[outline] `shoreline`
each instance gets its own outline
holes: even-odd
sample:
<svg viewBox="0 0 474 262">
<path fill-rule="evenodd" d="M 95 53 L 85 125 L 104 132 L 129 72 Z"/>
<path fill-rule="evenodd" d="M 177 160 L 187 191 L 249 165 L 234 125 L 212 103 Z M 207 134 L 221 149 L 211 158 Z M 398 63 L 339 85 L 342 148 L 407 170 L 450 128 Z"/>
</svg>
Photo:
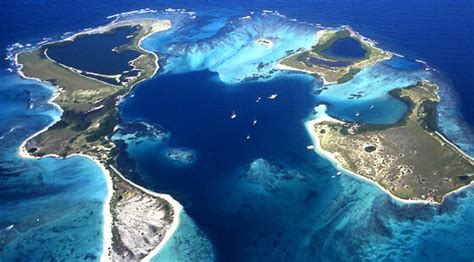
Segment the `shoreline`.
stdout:
<svg viewBox="0 0 474 262">
<path fill-rule="evenodd" d="M 28 153 L 26 149 L 26 143 L 33 138 L 46 131 L 58 121 L 60 120 L 63 110 L 58 104 L 54 102 L 61 93 L 60 87 L 49 82 L 36 78 L 27 76 L 22 72 L 23 64 L 18 64 L 18 52 L 14 56 L 14 63 L 17 68 L 18 75 L 23 79 L 36 81 L 42 84 L 45 88 L 49 89 L 53 92 L 52 96 L 48 99 L 47 103 L 58 109 L 60 113 L 58 119 L 54 119 L 51 123 L 23 140 L 18 149 L 17 155 L 21 158 L 28 159 L 40 159 L 48 157 L 53 157 L 59 159 L 65 159 L 76 156 L 84 157 L 93 162 L 100 168 L 106 182 L 107 194 L 105 198 L 103 207 L 102 252 L 100 257 L 100 261 L 110 261 L 113 242 L 112 235 L 112 215 L 110 210 L 111 206 L 110 203 L 114 192 L 112 178 L 106 166 L 97 159 L 90 155 L 82 153 L 75 153 L 62 157 L 56 154 L 49 154 L 39 157 L 33 156 Z M 170 195 L 157 193 L 137 185 L 124 177 L 114 166 L 108 165 L 115 172 L 125 181 L 135 188 L 149 195 L 160 198 L 169 203 L 173 210 L 174 217 L 170 226 L 167 230 L 164 237 L 157 246 L 141 260 L 148 261 L 158 253 L 172 236 L 179 226 L 179 216 L 183 207 L 174 199 Z M 167 30 L 172 27 L 170 20 L 158 20 L 167 22 L 167 26 L 163 27 L 158 30 L 155 28 L 141 38 L 138 42 L 137 47 L 143 51 L 154 56 L 155 60 L 155 69 L 150 77 L 134 83 L 123 97 L 130 93 L 132 89 L 144 80 L 148 80 L 155 76 L 159 69 L 158 56 L 153 52 L 144 49 L 141 45 L 142 41 L 147 37 L 156 33 Z M 50 43 L 69 41 L 74 40 L 76 36 L 87 34 L 104 33 L 108 30 L 117 26 L 125 25 L 139 21 L 153 19 L 139 19 L 137 20 L 129 20 L 121 22 L 113 22 L 100 27 L 79 32 L 65 39 L 51 42 Z M 72 71 L 72 68 L 67 68 Z M 37 48 L 42 45 L 34 47 Z"/>
<path fill-rule="evenodd" d="M 148 261 L 152 258 L 165 246 L 169 239 L 173 236 L 179 225 L 180 221 L 179 214 L 180 216 L 183 206 L 171 196 L 167 194 L 161 194 L 150 190 L 136 184 L 126 178 L 112 165 L 108 166 L 117 173 L 120 177 L 122 179 L 134 187 L 146 193 L 155 197 L 160 198 L 166 201 L 170 204 L 173 209 L 174 213 L 173 221 L 170 226 L 166 232 L 164 237 L 162 241 L 151 251 L 141 261 Z"/>
<path fill-rule="evenodd" d="M 315 32 L 316 38 L 315 42 L 313 46 L 315 46 L 319 43 L 322 36 L 329 31 L 349 30 L 351 38 L 357 38 L 361 42 L 361 46 L 366 45 L 381 52 L 387 56 L 380 58 L 375 61 L 371 61 L 373 57 L 367 56 L 362 60 L 356 60 L 353 65 L 342 67 L 350 69 L 343 75 L 332 81 L 328 81 L 323 75 L 328 73 L 321 72 L 305 69 L 303 69 L 283 64 L 282 61 L 307 52 L 311 52 L 312 48 L 310 49 L 303 49 L 292 54 L 279 59 L 274 67 L 275 69 L 285 71 L 294 71 L 307 73 L 316 77 L 322 78 L 323 85 L 326 86 L 343 83 L 347 81 L 343 79 L 343 82 L 338 82 L 342 79 L 347 75 L 352 73 L 350 72 L 355 69 L 360 71 L 367 67 L 370 67 L 382 61 L 391 59 L 394 55 L 391 51 L 381 49 L 377 47 L 377 42 L 369 38 L 362 36 L 359 32 L 355 31 L 348 25 L 344 25 L 336 28 L 326 28 Z M 309 68 L 313 68 L 313 66 L 308 66 L 304 65 L 304 67 Z M 353 78 L 355 74 L 351 74 L 351 79 Z"/>
<path fill-rule="evenodd" d="M 110 202 L 112 198 L 114 192 L 113 187 L 113 183 L 109 172 L 101 162 L 93 157 L 89 155 L 85 154 L 72 154 L 65 157 L 61 157 L 55 154 L 50 154 L 39 157 L 33 156 L 28 153 L 25 146 L 26 142 L 32 138 L 48 129 L 50 125 L 47 126 L 47 127 L 35 133 L 26 139 L 21 144 L 18 149 L 18 157 L 26 159 L 35 159 L 37 160 L 48 157 L 52 157 L 63 160 L 68 158 L 77 156 L 86 158 L 96 164 L 100 168 L 103 175 L 105 179 L 107 191 L 103 206 L 102 215 L 103 226 L 102 233 L 103 238 L 102 241 L 102 252 L 100 257 L 100 261 L 110 261 L 110 257 L 109 252 L 112 246 L 112 216 L 110 210 Z"/>
<path fill-rule="evenodd" d="M 284 59 L 289 58 L 287 57 L 280 59 L 277 63 L 274 68 L 278 70 L 285 71 L 290 71 L 306 73 L 312 75 L 316 74 L 308 70 L 300 69 L 296 68 L 281 64 L 281 61 Z M 332 85 L 338 83 L 336 82 L 330 82 L 325 79 L 324 76 L 322 76 L 318 74 L 317 76 L 323 81 L 323 85 Z M 299 54 L 298 52 L 297 54 L 293 54 L 295 55 Z"/>
<path fill-rule="evenodd" d="M 436 134 L 441 137 L 442 140 L 447 143 L 454 147 L 458 152 L 459 153 L 468 158 L 469 160 L 474 161 L 474 157 L 471 156 L 463 151 L 462 150 L 459 146 L 455 144 L 446 137 L 445 136 L 445 135 L 438 131 L 435 131 Z"/>
<path fill-rule="evenodd" d="M 371 179 L 358 174 L 342 167 L 336 159 L 334 155 L 328 152 L 321 147 L 317 136 L 314 131 L 314 125 L 318 123 L 326 121 L 340 123 L 343 122 L 326 114 L 325 110 L 324 112 L 317 112 L 321 114 L 319 117 L 311 118 L 304 120 L 304 124 L 310 138 L 313 144 L 314 148 L 313 150 L 319 155 L 327 159 L 335 168 L 351 175 L 357 179 L 365 181 L 378 187 L 382 191 L 386 193 L 392 199 L 405 204 L 424 204 L 436 206 L 440 206 L 443 202 L 446 197 L 450 195 L 458 192 L 473 185 L 474 185 L 474 181 L 466 185 L 449 192 L 443 196 L 441 202 L 424 200 L 420 199 L 404 199 L 397 196 L 393 195 L 390 191 L 383 187 L 375 181 Z M 462 153 L 467 156 L 469 155 Z"/>
<path fill-rule="evenodd" d="M 57 42 L 68 41 L 74 41 L 76 37 L 83 35 L 98 34 L 102 34 L 113 28 L 123 26 L 129 25 L 134 22 L 139 21 L 148 21 L 153 20 L 166 21 L 170 21 L 166 19 L 164 19 L 163 19 L 141 18 L 143 19 L 133 19 L 121 21 L 111 21 L 110 23 L 100 26 L 93 28 L 86 28 L 68 37 L 51 42 L 47 42 L 40 45 L 40 46 L 45 44 L 48 43 L 48 44 Z"/>
</svg>

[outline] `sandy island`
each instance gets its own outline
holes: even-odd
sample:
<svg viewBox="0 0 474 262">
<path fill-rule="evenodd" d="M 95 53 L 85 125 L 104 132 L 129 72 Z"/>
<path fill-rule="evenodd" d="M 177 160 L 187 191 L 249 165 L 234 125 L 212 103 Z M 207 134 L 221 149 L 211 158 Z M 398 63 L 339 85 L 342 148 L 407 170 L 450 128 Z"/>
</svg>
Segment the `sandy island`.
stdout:
<svg viewBox="0 0 474 262">
<path fill-rule="evenodd" d="M 272 48 L 274 44 L 271 40 L 263 38 L 258 38 L 260 39 L 255 40 L 255 43 L 266 47 L 268 48 Z"/>
</svg>

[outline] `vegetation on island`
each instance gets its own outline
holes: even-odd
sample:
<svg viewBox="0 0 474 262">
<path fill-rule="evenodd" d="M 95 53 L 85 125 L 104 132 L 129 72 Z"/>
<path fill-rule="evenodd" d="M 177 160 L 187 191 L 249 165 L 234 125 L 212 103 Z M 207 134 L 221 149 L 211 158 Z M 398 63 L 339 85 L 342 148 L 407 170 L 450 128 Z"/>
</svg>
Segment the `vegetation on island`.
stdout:
<svg viewBox="0 0 474 262">
<path fill-rule="evenodd" d="M 39 157 L 52 154 L 64 157 L 73 154 L 81 153 L 90 156 L 99 161 L 105 166 L 113 182 L 113 193 L 110 203 L 110 209 L 112 216 L 112 248 L 109 252 L 109 258 L 115 261 L 138 261 L 142 259 L 162 241 L 166 232 L 169 228 L 174 216 L 173 209 L 169 203 L 161 198 L 147 193 L 123 179 L 113 166 L 114 158 L 117 154 L 117 148 L 109 139 L 118 123 L 118 116 L 117 105 L 122 97 L 128 93 L 134 85 L 153 76 L 158 68 L 156 55 L 139 47 L 140 40 L 149 34 L 168 29 L 170 25 L 169 21 L 164 20 L 144 19 L 146 20 L 130 20 L 109 25 L 75 37 L 86 37 L 90 34 L 114 34 L 119 27 L 131 27 L 136 30 L 130 37 L 129 43 L 116 48 L 117 52 L 128 50 L 134 50 L 140 53 L 139 57 L 131 61 L 126 61 L 139 73 L 131 76 L 127 71 L 120 75 L 120 84 L 112 84 L 100 80 L 110 76 L 103 76 L 94 72 L 86 72 L 58 63 L 47 56 L 47 47 L 54 45 L 62 45 L 66 42 L 75 41 L 70 39 L 48 44 L 17 54 L 17 62 L 21 67 L 20 71 L 23 76 L 50 83 L 57 88 L 57 95 L 53 100 L 63 111 L 60 120 L 42 132 L 29 139 L 25 144 L 25 148 L 30 155 Z"/>
<path fill-rule="evenodd" d="M 376 47 L 373 42 L 367 40 L 355 32 L 350 27 L 346 27 L 338 30 L 322 30 L 317 33 L 317 43 L 309 50 L 305 50 L 281 59 L 280 64 L 294 70 L 307 72 L 323 78 L 326 83 L 343 83 L 351 80 L 355 74 L 365 67 L 373 65 L 378 62 L 387 59 L 391 58 L 391 53 L 382 50 Z M 344 38 L 351 38 L 357 41 L 365 51 L 364 58 L 346 58 L 329 56 L 323 52 L 330 47 L 336 41 Z"/>
<path fill-rule="evenodd" d="M 401 120 L 392 125 L 379 125 L 352 123 L 321 122 L 314 125 L 314 134 L 317 138 L 322 149 L 332 155 L 340 166 L 357 174 L 370 179 L 374 181 L 396 196 L 405 199 L 417 199 L 441 202 L 444 196 L 450 192 L 471 183 L 474 179 L 474 160 L 465 154 L 436 131 L 436 106 L 440 100 L 437 94 L 438 85 L 427 81 L 421 81 L 414 85 L 404 88 L 395 89 L 390 94 L 405 102 L 409 105 L 407 112 Z"/>
<path fill-rule="evenodd" d="M 17 61 L 21 66 L 21 71 L 25 76 L 39 79 L 52 84 L 57 87 L 58 95 L 53 101 L 61 107 L 63 112 L 60 120 L 50 127 L 47 131 L 43 132 L 29 140 L 26 144 L 26 149 L 32 154 L 38 156 L 49 154 L 56 154 L 64 157 L 73 153 L 94 152 L 109 152 L 113 146 L 107 138 L 112 132 L 117 123 L 117 111 L 116 104 L 121 97 L 128 93 L 135 84 L 152 76 L 157 69 L 155 55 L 142 49 L 138 46 L 139 40 L 152 31 L 157 22 L 152 20 L 141 20 L 137 22 L 132 21 L 124 24 L 119 24 L 99 33 L 114 34 L 118 27 L 131 26 L 136 30 L 131 36 L 129 44 L 120 46 L 120 50 L 134 50 L 140 52 L 140 56 L 131 62 L 133 67 L 140 72 L 137 76 L 129 77 L 120 85 L 113 85 L 82 74 L 76 70 L 67 67 L 51 59 L 45 54 L 48 47 L 55 45 L 61 45 L 72 40 L 66 40 L 44 45 L 32 50 L 25 51 L 17 55 Z M 97 155 L 99 159 L 108 159 L 107 155 Z M 76 37 L 88 37 L 87 33 Z M 163 20 L 158 22 L 162 24 Z"/>
</svg>

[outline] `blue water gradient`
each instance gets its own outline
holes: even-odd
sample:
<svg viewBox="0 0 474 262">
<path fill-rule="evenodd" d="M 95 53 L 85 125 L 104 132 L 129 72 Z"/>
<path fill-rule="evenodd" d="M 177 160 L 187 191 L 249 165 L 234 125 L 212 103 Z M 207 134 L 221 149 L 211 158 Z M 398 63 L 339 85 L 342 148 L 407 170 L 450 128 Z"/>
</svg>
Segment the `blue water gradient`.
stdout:
<svg viewBox="0 0 474 262">
<path fill-rule="evenodd" d="M 155 259 L 182 261 L 206 257 L 226 261 L 302 261 L 351 259 L 428 261 L 437 260 L 473 260 L 474 189 L 470 187 L 447 198 L 441 206 L 405 204 L 393 200 L 376 186 L 343 173 L 338 176 L 337 171 L 327 160 L 306 149 L 311 142 L 303 124 L 318 103 L 328 104 L 328 114 L 351 121 L 390 123 L 398 120 L 407 108 L 386 94 L 391 89 L 411 84 L 422 78 L 433 80 L 440 84 L 442 100 L 439 111 L 439 126 L 445 134 L 467 152 L 474 153 L 473 112 L 469 104 L 472 97 L 472 27 L 465 24 L 473 15 L 472 3 L 442 1 L 428 5 L 424 1 L 399 3 L 383 0 L 365 4 L 326 1 L 289 3 L 285 1 L 251 1 L 247 2 L 221 1 L 210 6 L 207 1 L 196 1 L 179 4 L 197 13 L 181 10 L 148 12 L 137 17 L 166 17 L 173 21 L 173 29 L 157 34 L 143 42 L 143 46 L 159 54 L 162 74 L 138 86 L 120 105 L 122 122 L 145 122 L 166 131 L 166 136 L 137 137 L 129 136 L 121 151 L 121 170 L 132 180 L 148 188 L 171 194 L 186 208 L 177 232 Z M 20 258 L 27 260 L 73 259 L 97 260 L 101 250 L 102 207 L 106 192 L 105 181 L 97 166 L 83 158 L 28 160 L 17 158 L 17 149 L 22 140 L 58 117 L 57 109 L 45 102 L 53 92 L 34 82 L 22 80 L 10 73 L 2 72 L 0 76 L 0 172 L 1 176 L 0 221 L 0 259 L 9 260 Z M 312 22 L 335 27 L 348 23 L 357 31 L 380 42 L 381 47 L 427 61 L 442 72 L 427 69 L 426 65 L 409 58 L 396 57 L 363 70 L 351 82 L 324 88 L 319 80 L 303 74 L 273 71 L 274 63 L 289 51 L 314 44 L 316 27 Z M 9 49 L 7 57 L 19 46 L 12 43 L 37 43 L 45 37 L 61 38 L 63 33 L 100 25 L 118 17 L 105 18 L 111 14 L 148 7 L 160 10 L 167 8 L 167 3 L 118 1 L 113 4 L 96 0 L 70 1 L 52 4 L 47 1 L 23 2 L 7 0 L 0 10 L 1 27 L 0 47 Z M 186 166 L 174 165 L 160 153 L 171 146 L 189 148 L 198 155 L 196 162 Z M 254 43 L 256 37 L 271 38 L 276 44 L 272 50 Z M 261 12 L 265 9 L 279 10 L 290 18 L 275 12 Z M 1 70 L 9 67 L 9 61 L 2 61 Z M 279 94 L 275 101 L 267 98 L 272 94 Z M 238 116 L 235 120 L 229 118 L 234 110 Z M 358 98 L 348 99 L 354 92 Z M 125 19 L 138 16 L 128 14 Z"/>
<path fill-rule="evenodd" d="M 191 261 L 200 261 L 204 262 L 209 261 L 215 261 L 216 257 L 212 246 L 209 242 L 205 234 L 198 228 L 190 217 L 183 211 L 180 214 L 180 223 L 178 229 L 156 256 L 150 260 L 154 262 L 166 261 L 170 262 Z"/>
<path fill-rule="evenodd" d="M 401 258 L 415 260 L 430 259 L 432 255 L 417 251 L 419 246 L 428 249 L 440 230 L 445 230 L 469 243 L 472 226 L 467 222 L 472 215 L 473 189 L 466 189 L 460 197 L 450 197 L 440 209 L 429 206 L 400 204 L 393 200 L 375 186 L 356 179 L 349 175 L 336 176 L 337 171 L 326 161 L 304 148 L 310 143 L 301 121 L 310 113 L 312 103 L 311 88 L 312 80 L 304 75 L 280 76 L 268 82 L 256 82 L 227 86 L 216 80 L 216 76 L 208 72 L 198 72 L 181 75 L 163 75 L 136 89 L 133 97 L 124 101 L 121 114 L 130 122 L 135 117 L 145 118 L 150 122 L 166 126 L 170 133 L 168 141 L 132 143 L 127 152 L 137 166 L 139 176 L 131 178 L 158 191 L 170 193 L 184 205 L 186 211 L 211 239 L 220 260 L 258 260 L 263 257 L 273 260 L 297 260 L 301 261 L 348 256 L 372 257 L 380 259 Z M 156 153 L 166 145 L 192 147 L 200 156 L 195 165 L 185 168 L 174 168 Z M 279 94 L 276 101 L 264 100 L 258 104 L 253 98 L 274 92 Z M 468 258 L 472 250 L 468 244 L 458 258 Z M 408 240 L 412 241 L 403 251 L 396 243 Z M 438 245 L 454 248 L 453 243 L 447 240 Z M 235 121 L 229 118 L 232 108 L 238 115 Z M 254 118 L 260 120 L 253 129 L 251 123 Z M 456 227 L 450 228 L 448 221 L 456 221 Z M 244 139 L 250 129 L 251 140 Z M 182 106 L 174 107 L 169 104 L 176 103 Z M 431 238 L 427 231 L 433 231 Z M 178 118 L 182 121 L 172 121 Z"/>
<path fill-rule="evenodd" d="M 171 73 L 182 73 L 191 70 L 202 70 L 206 69 L 217 72 L 220 80 L 227 83 L 236 83 L 246 79 L 268 77 L 276 62 L 290 52 L 302 48 L 310 48 L 314 43 L 316 38 L 313 26 L 296 22 L 291 22 L 284 16 L 276 12 L 264 12 L 256 14 L 250 14 L 239 17 L 222 17 L 216 21 L 207 17 L 193 19 L 182 26 L 176 25 L 170 30 L 161 34 L 157 34 L 143 41 L 143 47 L 152 51 L 166 54 L 167 63 L 163 71 Z M 258 38 L 270 39 L 273 43 L 272 49 L 254 42 Z M 205 27 L 205 34 L 195 34 L 194 31 L 200 31 L 201 27 Z M 210 20 L 209 26 L 201 26 L 206 23 Z M 222 20 L 230 20 L 223 24 Z M 213 35 L 209 34 L 214 28 Z M 181 39 L 173 36 L 180 35 Z"/>
<path fill-rule="evenodd" d="M 387 61 L 381 62 L 373 66 L 365 68 L 350 81 L 342 84 L 333 85 L 329 86 L 327 90 L 322 90 L 316 99 L 322 103 L 326 103 L 331 105 L 328 112 L 329 114 L 348 121 L 361 121 L 370 123 L 389 124 L 397 122 L 405 113 L 407 109 L 407 105 L 401 101 L 390 96 L 388 92 L 394 89 L 416 84 L 417 81 L 424 79 L 430 79 L 430 74 L 419 65 L 413 69 L 409 67 L 403 67 L 398 57 Z M 404 59 L 409 63 L 412 61 Z"/>
<path fill-rule="evenodd" d="M 47 102 L 52 93 L 49 87 L 43 86 L 33 81 L 25 81 L 14 75 L 0 73 L 0 103 L 2 107 L 0 134 L 0 261 L 14 261 L 20 258 L 24 261 L 37 261 L 56 260 L 60 258 L 68 258 L 76 260 L 98 260 L 102 252 L 102 210 L 107 192 L 106 182 L 101 170 L 96 164 L 86 158 L 77 156 L 60 159 L 49 157 L 38 160 L 34 159 L 23 159 L 18 157 L 18 148 L 21 142 L 34 132 L 51 123 L 52 119 L 58 119 L 58 110 Z"/>
<path fill-rule="evenodd" d="M 146 46 L 155 49 L 166 60 L 161 76 L 142 84 L 121 104 L 121 115 L 125 121 L 142 120 L 165 127 L 170 133 L 169 140 L 155 147 L 153 143 L 136 144 L 126 152 L 139 171 L 136 180 L 158 191 L 170 193 L 184 205 L 186 211 L 210 238 L 220 260 L 296 260 L 300 261 L 345 258 L 429 260 L 448 254 L 432 252 L 431 246 L 456 247 L 449 239 L 439 241 L 436 232 L 444 229 L 466 242 L 457 254 L 458 259 L 470 258 L 472 226 L 464 221 L 463 215 L 472 216 L 472 205 L 451 195 L 442 207 L 397 203 L 375 186 L 346 175 L 339 176 L 330 163 L 305 149 L 310 142 L 302 123 L 311 113 L 312 107 L 320 103 L 328 104 L 330 115 L 352 121 L 362 121 L 374 123 L 394 123 L 402 117 L 407 108 L 403 103 L 388 95 L 389 90 L 410 85 L 422 79 L 436 80 L 436 74 L 423 64 L 407 58 L 396 57 L 363 70 L 347 83 L 325 87 L 306 74 L 267 72 L 270 80 L 240 82 L 247 75 L 257 74 L 258 69 L 252 59 L 242 59 L 237 55 L 228 56 L 228 49 L 247 50 L 250 33 L 239 37 L 247 40 L 247 45 L 242 47 L 241 41 L 227 42 L 229 26 L 225 25 L 204 43 L 227 47 L 208 50 L 207 45 L 191 37 L 187 39 L 181 34 L 181 45 L 166 42 L 166 33 L 148 39 Z M 174 168 L 155 153 L 163 146 L 181 146 L 193 148 L 200 156 L 194 165 L 184 168 Z M 278 20 L 269 19 L 267 24 L 263 15 L 255 18 L 257 25 L 267 25 L 271 28 L 284 28 L 273 24 L 286 24 L 303 28 L 307 27 L 277 15 Z M 193 46 L 190 56 L 176 56 L 176 46 Z M 253 49 L 252 57 L 264 57 L 265 50 Z M 464 190 L 461 198 L 472 198 L 473 189 Z M 456 228 L 447 229 L 450 220 L 456 220 Z M 268 100 L 269 94 L 278 94 L 277 100 Z M 232 68 L 234 79 L 225 76 Z M 230 119 L 231 111 L 237 114 L 236 119 Z M 227 59 L 214 62 L 214 57 Z M 399 243 L 409 243 L 403 249 Z M 240 63 L 238 67 L 234 65 L 234 59 Z M 258 120 L 256 126 L 252 125 L 252 120 Z M 207 67 L 208 71 L 196 71 Z M 319 89 L 318 95 L 310 95 Z M 460 234 L 458 226 L 465 230 Z M 253 24 L 250 17 L 246 23 Z M 348 98 L 355 93 L 357 98 Z M 229 19 L 232 24 L 237 20 Z"/>
</svg>

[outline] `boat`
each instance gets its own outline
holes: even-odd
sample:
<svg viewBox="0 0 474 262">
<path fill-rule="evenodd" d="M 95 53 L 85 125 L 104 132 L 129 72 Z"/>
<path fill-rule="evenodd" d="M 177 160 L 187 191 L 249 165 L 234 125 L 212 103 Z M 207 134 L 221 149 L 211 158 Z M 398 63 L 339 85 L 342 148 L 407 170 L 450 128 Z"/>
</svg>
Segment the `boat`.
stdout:
<svg viewBox="0 0 474 262">
<path fill-rule="evenodd" d="M 255 126 L 257 122 L 256 118 L 253 122 L 253 126 Z"/>
<path fill-rule="evenodd" d="M 235 119 L 237 116 L 236 112 L 234 111 L 233 111 L 230 118 L 233 119 Z"/>
<path fill-rule="evenodd" d="M 250 135 L 247 135 L 246 138 L 248 141 L 250 139 Z"/>
<path fill-rule="evenodd" d="M 259 97 L 256 99 L 256 103 L 259 103 L 261 99 L 261 97 Z"/>
<path fill-rule="evenodd" d="M 361 114 L 358 112 L 354 115 L 357 117 Z"/>
<path fill-rule="evenodd" d="M 268 99 L 272 99 L 270 100 L 276 99 L 278 95 L 277 94 L 273 94 L 269 96 Z"/>
<path fill-rule="evenodd" d="M 308 150 L 313 150 L 314 149 L 314 145 L 311 144 L 306 147 Z"/>
<path fill-rule="evenodd" d="M 372 105 L 371 104 L 370 109 L 372 109 L 376 106 Z"/>
</svg>

